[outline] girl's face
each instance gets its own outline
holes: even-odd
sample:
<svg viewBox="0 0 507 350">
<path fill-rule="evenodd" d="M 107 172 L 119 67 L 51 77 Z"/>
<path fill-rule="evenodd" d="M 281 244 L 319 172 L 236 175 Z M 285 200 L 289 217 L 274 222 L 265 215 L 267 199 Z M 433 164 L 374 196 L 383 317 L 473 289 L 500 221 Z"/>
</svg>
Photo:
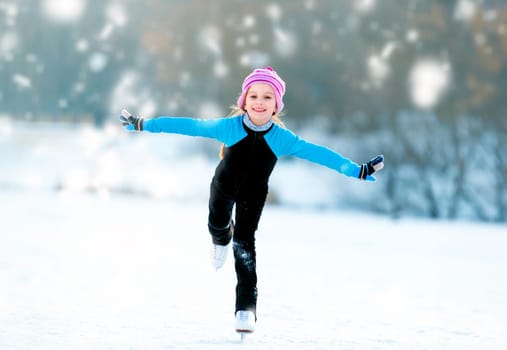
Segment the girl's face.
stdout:
<svg viewBox="0 0 507 350">
<path fill-rule="evenodd" d="M 250 119 L 254 124 L 259 126 L 267 123 L 271 118 L 276 110 L 276 100 L 273 88 L 268 84 L 258 83 L 251 86 L 248 91 L 245 100 L 245 109 Z"/>
</svg>

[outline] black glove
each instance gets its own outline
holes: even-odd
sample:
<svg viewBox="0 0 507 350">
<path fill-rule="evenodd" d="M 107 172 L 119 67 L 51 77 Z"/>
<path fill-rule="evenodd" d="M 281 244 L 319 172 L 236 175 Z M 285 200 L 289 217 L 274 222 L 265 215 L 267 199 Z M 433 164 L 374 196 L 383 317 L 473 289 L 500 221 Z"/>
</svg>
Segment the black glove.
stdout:
<svg viewBox="0 0 507 350">
<path fill-rule="evenodd" d="M 366 180 L 368 176 L 370 176 L 377 171 L 382 169 L 384 166 L 384 157 L 383 155 L 379 155 L 374 158 L 366 163 L 361 165 L 361 168 L 358 177 L 363 180 Z"/>
<path fill-rule="evenodd" d="M 141 131 L 143 130 L 143 122 L 144 118 L 134 116 L 131 114 L 125 109 L 123 109 L 119 118 L 125 128 L 130 131 L 134 130 Z"/>
</svg>

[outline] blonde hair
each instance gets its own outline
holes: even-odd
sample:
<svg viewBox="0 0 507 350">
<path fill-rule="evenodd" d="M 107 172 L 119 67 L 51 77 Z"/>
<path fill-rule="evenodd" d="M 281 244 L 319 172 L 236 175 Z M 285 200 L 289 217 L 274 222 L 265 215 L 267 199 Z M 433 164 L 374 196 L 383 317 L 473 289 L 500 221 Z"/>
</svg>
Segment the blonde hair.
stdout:
<svg viewBox="0 0 507 350">
<path fill-rule="evenodd" d="M 231 117 L 235 116 L 242 115 L 246 112 L 244 109 L 240 108 L 236 105 L 234 105 L 229 108 L 231 108 L 231 112 L 230 113 L 227 117 Z M 280 126 L 284 128 L 286 127 L 282 120 L 281 121 L 280 115 L 275 113 L 272 117 L 273 122 Z M 220 150 L 219 155 L 220 159 L 223 159 L 225 154 L 225 148 L 226 148 L 225 144 L 222 144 Z"/>
</svg>

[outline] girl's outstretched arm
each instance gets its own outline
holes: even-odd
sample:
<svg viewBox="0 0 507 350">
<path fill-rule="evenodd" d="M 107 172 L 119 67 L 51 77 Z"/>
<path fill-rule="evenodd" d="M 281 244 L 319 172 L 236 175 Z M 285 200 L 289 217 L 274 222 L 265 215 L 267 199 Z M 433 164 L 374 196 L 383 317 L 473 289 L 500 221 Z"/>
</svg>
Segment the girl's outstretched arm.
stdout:
<svg viewBox="0 0 507 350">
<path fill-rule="evenodd" d="M 158 133 L 162 132 L 169 133 L 174 133 L 192 136 L 198 136 L 216 138 L 218 125 L 220 124 L 218 119 L 210 120 L 205 120 L 193 118 L 177 117 L 161 117 L 149 119 L 132 115 L 125 108 L 120 115 L 120 119 L 127 130 L 132 131 L 146 131 L 154 133 Z"/>
<path fill-rule="evenodd" d="M 216 139 L 228 145 L 233 144 L 245 136 L 245 132 L 239 123 L 233 118 L 205 119 L 178 117 L 161 117 L 150 119 L 134 116 L 124 109 L 120 115 L 120 119 L 125 128 L 130 131 L 146 131 L 154 133 L 173 133 L 192 136 L 198 136 Z"/>
<path fill-rule="evenodd" d="M 369 181 L 376 181 L 372 174 L 382 168 L 384 164 L 384 158 L 381 154 L 363 165 L 358 164 L 327 147 L 309 142 L 299 137 L 289 130 L 281 128 L 277 128 L 273 133 L 267 136 L 267 140 L 277 157 L 286 155 L 298 157 L 333 169 L 347 176 L 353 177 Z"/>
</svg>

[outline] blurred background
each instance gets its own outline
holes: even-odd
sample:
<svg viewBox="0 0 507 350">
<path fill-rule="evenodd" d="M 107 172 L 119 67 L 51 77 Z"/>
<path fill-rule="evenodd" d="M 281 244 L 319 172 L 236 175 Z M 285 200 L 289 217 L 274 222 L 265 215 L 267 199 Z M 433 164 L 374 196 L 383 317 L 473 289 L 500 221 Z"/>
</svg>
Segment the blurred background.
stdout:
<svg viewBox="0 0 507 350">
<path fill-rule="evenodd" d="M 408 216 L 507 222 L 507 3 L 503 0 L 355 0 L 219 1 L 135 0 L 0 0 L 0 144 L 3 156 L 0 162 L 0 197 L 2 193 L 47 191 L 60 195 L 90 193 L 106 200 L 117 193 L 187 200 L 192 197 L 206 202 L 209 181 L 217 162 L 218 142 L 175 136 L 126 134 L 116 120 L 122 108 L 146 117 L 162 115 L 219 118 L 227 115 L 239 94 L 243 78 L 254 68 L 272 65 L 287 83 L 284 120 L 289 128 L 309 140 L 327 145 L 361 164 L 380 152 L 386 156 L 386 166 L 375 185 L 352 181 L 319 166 L 284 158 L 272 180 L 270 204 L 368 211 L 396 218 Z"/>
</svg>

